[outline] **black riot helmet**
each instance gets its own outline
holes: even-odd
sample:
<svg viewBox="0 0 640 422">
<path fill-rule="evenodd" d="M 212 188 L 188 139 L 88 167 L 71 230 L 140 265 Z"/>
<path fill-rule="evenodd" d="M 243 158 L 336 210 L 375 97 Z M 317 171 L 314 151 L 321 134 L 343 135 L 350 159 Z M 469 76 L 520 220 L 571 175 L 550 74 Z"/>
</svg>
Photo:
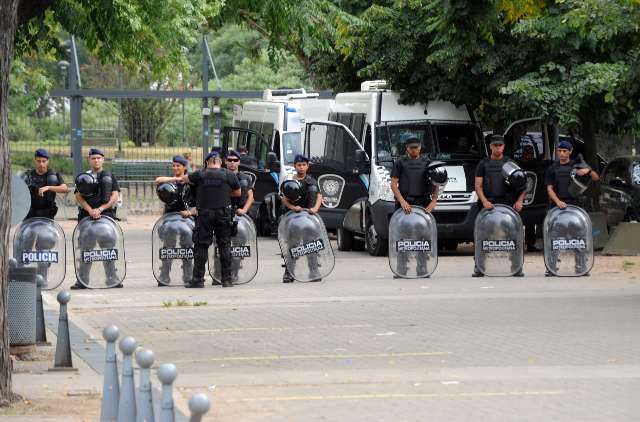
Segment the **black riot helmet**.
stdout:
<svg viewBox="0 0 640 422">
<path fill-rule="evenodd" d="M 174 205 L 179 198 L 178 190 L 176 185 L 171 183 L 162 183 L 157 186 L 156 192 L 158 196 L 161 201 L 168 205 Z"/>
<path fill-rule="evenodd" d="M 506 184 L 512 188 L 517 191 L 521 191 L 525 190 L 527 181 L 526 174 L 523 169 L 518 166 L 515 162 L 511 161 L 507 161 L 502 168 L 502 174 L 504 178 Z"/>
<path fill-rule="evenodd" d="M 427 167 L 427 176 L 430 182 L 439 187 L 446 185 L 448 180 L 448 176 L 447 171 L 445 167 L 445 163 L 439 161 L 435 161 L 430 163 Z"/>
<path fill-rule="evenodd" d="M 302 184 L 297 180 L 290 179 L 283 182 L 280 188 L 280 193 L 291 202 L 295 202 L 299 200 L 303 195 L 303 191 Z"/>
<path fill-rule="evenodd" d="M 95 196 L 99 191 L 99 186 L 98 181 L 92 174 L 88 173 L 82 173 L 77 175 L 75 181 L 76 188 L 80 193 L 83 197 L 90 198 Z"/>
</svg>

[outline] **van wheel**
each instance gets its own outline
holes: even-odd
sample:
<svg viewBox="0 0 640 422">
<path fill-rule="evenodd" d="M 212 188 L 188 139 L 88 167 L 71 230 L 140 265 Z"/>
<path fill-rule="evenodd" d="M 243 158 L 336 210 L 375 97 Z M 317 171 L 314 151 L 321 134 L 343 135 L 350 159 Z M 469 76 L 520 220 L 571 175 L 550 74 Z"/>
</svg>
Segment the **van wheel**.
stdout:
<svg viewBox="0 0 640 422">
<path fill-rule="evenodd" d="M 347 230 L 342 227 L 338 227 L 336 231 L 338 251 L 351 251 L 353 247 L 354 236 L 353 233 Z"/>
<path fill-rule="evenodd" d="M 384 256 L 387 252 L 387 244 L 384 239 L 381 239 L 376 230 L 370 219 L 368 219 L 366 231 L 365 236 L 365 247 L 368 253 L 373 256 Z"/>
</svg>

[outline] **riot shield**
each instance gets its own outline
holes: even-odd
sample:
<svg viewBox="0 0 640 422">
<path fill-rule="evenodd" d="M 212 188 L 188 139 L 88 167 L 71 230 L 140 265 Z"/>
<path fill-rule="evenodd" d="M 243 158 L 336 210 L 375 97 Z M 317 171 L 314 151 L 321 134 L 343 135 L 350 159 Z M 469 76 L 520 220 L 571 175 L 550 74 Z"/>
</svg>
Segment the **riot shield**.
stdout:
<svg viewBox="0 0 640 422">
<path fill-rule="evenodd" d="M 392 216 L 389 225 L 389 265 L 394 274 L 403 278 L 422 278 L 430 276 L 436 269 L 438 260 L 437 235 L 437 229 L 436 222 L 433 216 L 425 211 L 423 207 L 412 206 L 412 212 L 406 215 L 403 209 L 396 210 Z"/>
<path fill-rule="evenodd" d="M 109 288 L 116 287 L 122 283 L 126 274 L 126 265 L 123 232 L 119 225 L 112 218 L 104 216 L 95 220 L 87 217 L 80 221 L 74 230 L 73 237 L 73 249 L 76 277 L 80 283 L 89 288 Z"/>
<path fill-rule="evenodd" d="M 38 275 L 42 276 L 44 280 L 43 290 L 56 289 L 63 282 L 66 272 L 66 243 L 63 229 L 53 220 L 47 218 L 35 217 L 24 221 L 16 228 L 13 241 L 13 255 L 17 262 L 19 267 L 35 267 Z"/>
<path fill-rule="evenodd" d="M 298 212 L 289 211 L 282 217 L 278 227 L 278 240 L 285 262 L 286 267 L 295 280 L 304 282 L 309 281 L 317 281 L 329 275 L 332 271 L 335 264 L 335 259 L 325 226 L 321 218 L 316 214 L 311 214 L 306 210 Z"/>
<path fill-rule="evenodd" d="M 479 212 L 475 221 L 474 235 L 475 257 L 476 265 L 480 272 L 488 276 L 510 276 L 521 272 L 524 263 L 523 238 L 523 223 L 518 213 L 509 206 L 497 204 L 492 210 L 484 209 Z"/>
<path fill-rule="evenodd" d="M 544 258 L 546 268 L 553 274 L 557 276 L 581 276 L 587 274 L 592 268 L 594 261 L 592 227 L 589 215 L 580 207 L 569 205 L 564 209 L 555 207 L 548 212 L 544 221 Z"/>
<path fill-rule="evenodd" d="M 247 215 L 240 216 L 236 215 L 233 222 L 237 222 L 237 230 L 235 234 L 231 239 L 232 273 L 232 280 L 233 284 L 244 284 L 250 282 L 257 275 L 258 267 L 257 232 L 252 219 Z M 214 241 L 209 248 L 209 273 L 213 279 L 219 283 L 222 283 L 220 257 L 214 236 Z"/>
<path fill-rule="evenodd" d="M 193 260 L 194 256 L 192 235 L 195 224 L 193 219 L 183 217 L 177 212 L 164 214 L 155 224 L 152 233 L 152 261 L 153 273 L 158 283 L 168 286 L 183 286 L 191 282 L 193 274 Z"/>
</svg>

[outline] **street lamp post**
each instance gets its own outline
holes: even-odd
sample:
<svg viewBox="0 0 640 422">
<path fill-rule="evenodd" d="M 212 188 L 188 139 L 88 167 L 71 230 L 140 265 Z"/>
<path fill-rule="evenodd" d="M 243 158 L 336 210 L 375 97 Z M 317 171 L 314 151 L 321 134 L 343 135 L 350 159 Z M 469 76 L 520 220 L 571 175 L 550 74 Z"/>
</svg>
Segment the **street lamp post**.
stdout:
<svg viewBox="0 0 640 422">
<path fill-rule="evenodd" d="M 69 67 L 69 62 L 65 60 L 60 60 L 57 64 L 61 71 L 62 79 L 62 88 L 67 88 L 66 80 L 67 74 L 67 70 Z M 66 126 L 66 99 L 64 96 L 62 99 L 63 129 L 63 133 L 62 140 L 66 139 L 66 133 L 67 135 Z"/>
</svg>

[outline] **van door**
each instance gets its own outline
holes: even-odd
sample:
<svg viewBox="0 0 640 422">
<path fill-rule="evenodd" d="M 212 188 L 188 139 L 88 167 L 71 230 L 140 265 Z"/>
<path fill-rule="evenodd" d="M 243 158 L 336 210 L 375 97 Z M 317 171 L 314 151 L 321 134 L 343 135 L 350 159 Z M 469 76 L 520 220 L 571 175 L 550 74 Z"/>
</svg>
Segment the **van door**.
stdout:
<svg viewBox="0 0 640 422">
<path fill-rule="evenodd" d="M 317 179 L 323 196 L 321 214 L 329 230 L 335 229 L 341 224 L 346 210 L 359 199 L 366 198 L 368 193 L 369 158 L 361 145 L 350 130 L 342 123 L 324 122 L 310 122 L 306 124 L 304 149 L 305 153 L 310 159 L 310 175 Z"/>
<path fill-rule="evenodd" d="M 222 152 L 231 149 L 238 151 L 241 155 L 239 171 L 250 174 L 255 181 L 254 190 L 254 197 L 257 207 L 261 204 L 267 194 L 277 191 L 277 172 L 273 173 L 269 166 L 268 159 L 271 148 L 259 133 L 253 130 L 243 128 L 231 127 L 225 127 L 223 130 L 222 145 Z"/>
</svg>

